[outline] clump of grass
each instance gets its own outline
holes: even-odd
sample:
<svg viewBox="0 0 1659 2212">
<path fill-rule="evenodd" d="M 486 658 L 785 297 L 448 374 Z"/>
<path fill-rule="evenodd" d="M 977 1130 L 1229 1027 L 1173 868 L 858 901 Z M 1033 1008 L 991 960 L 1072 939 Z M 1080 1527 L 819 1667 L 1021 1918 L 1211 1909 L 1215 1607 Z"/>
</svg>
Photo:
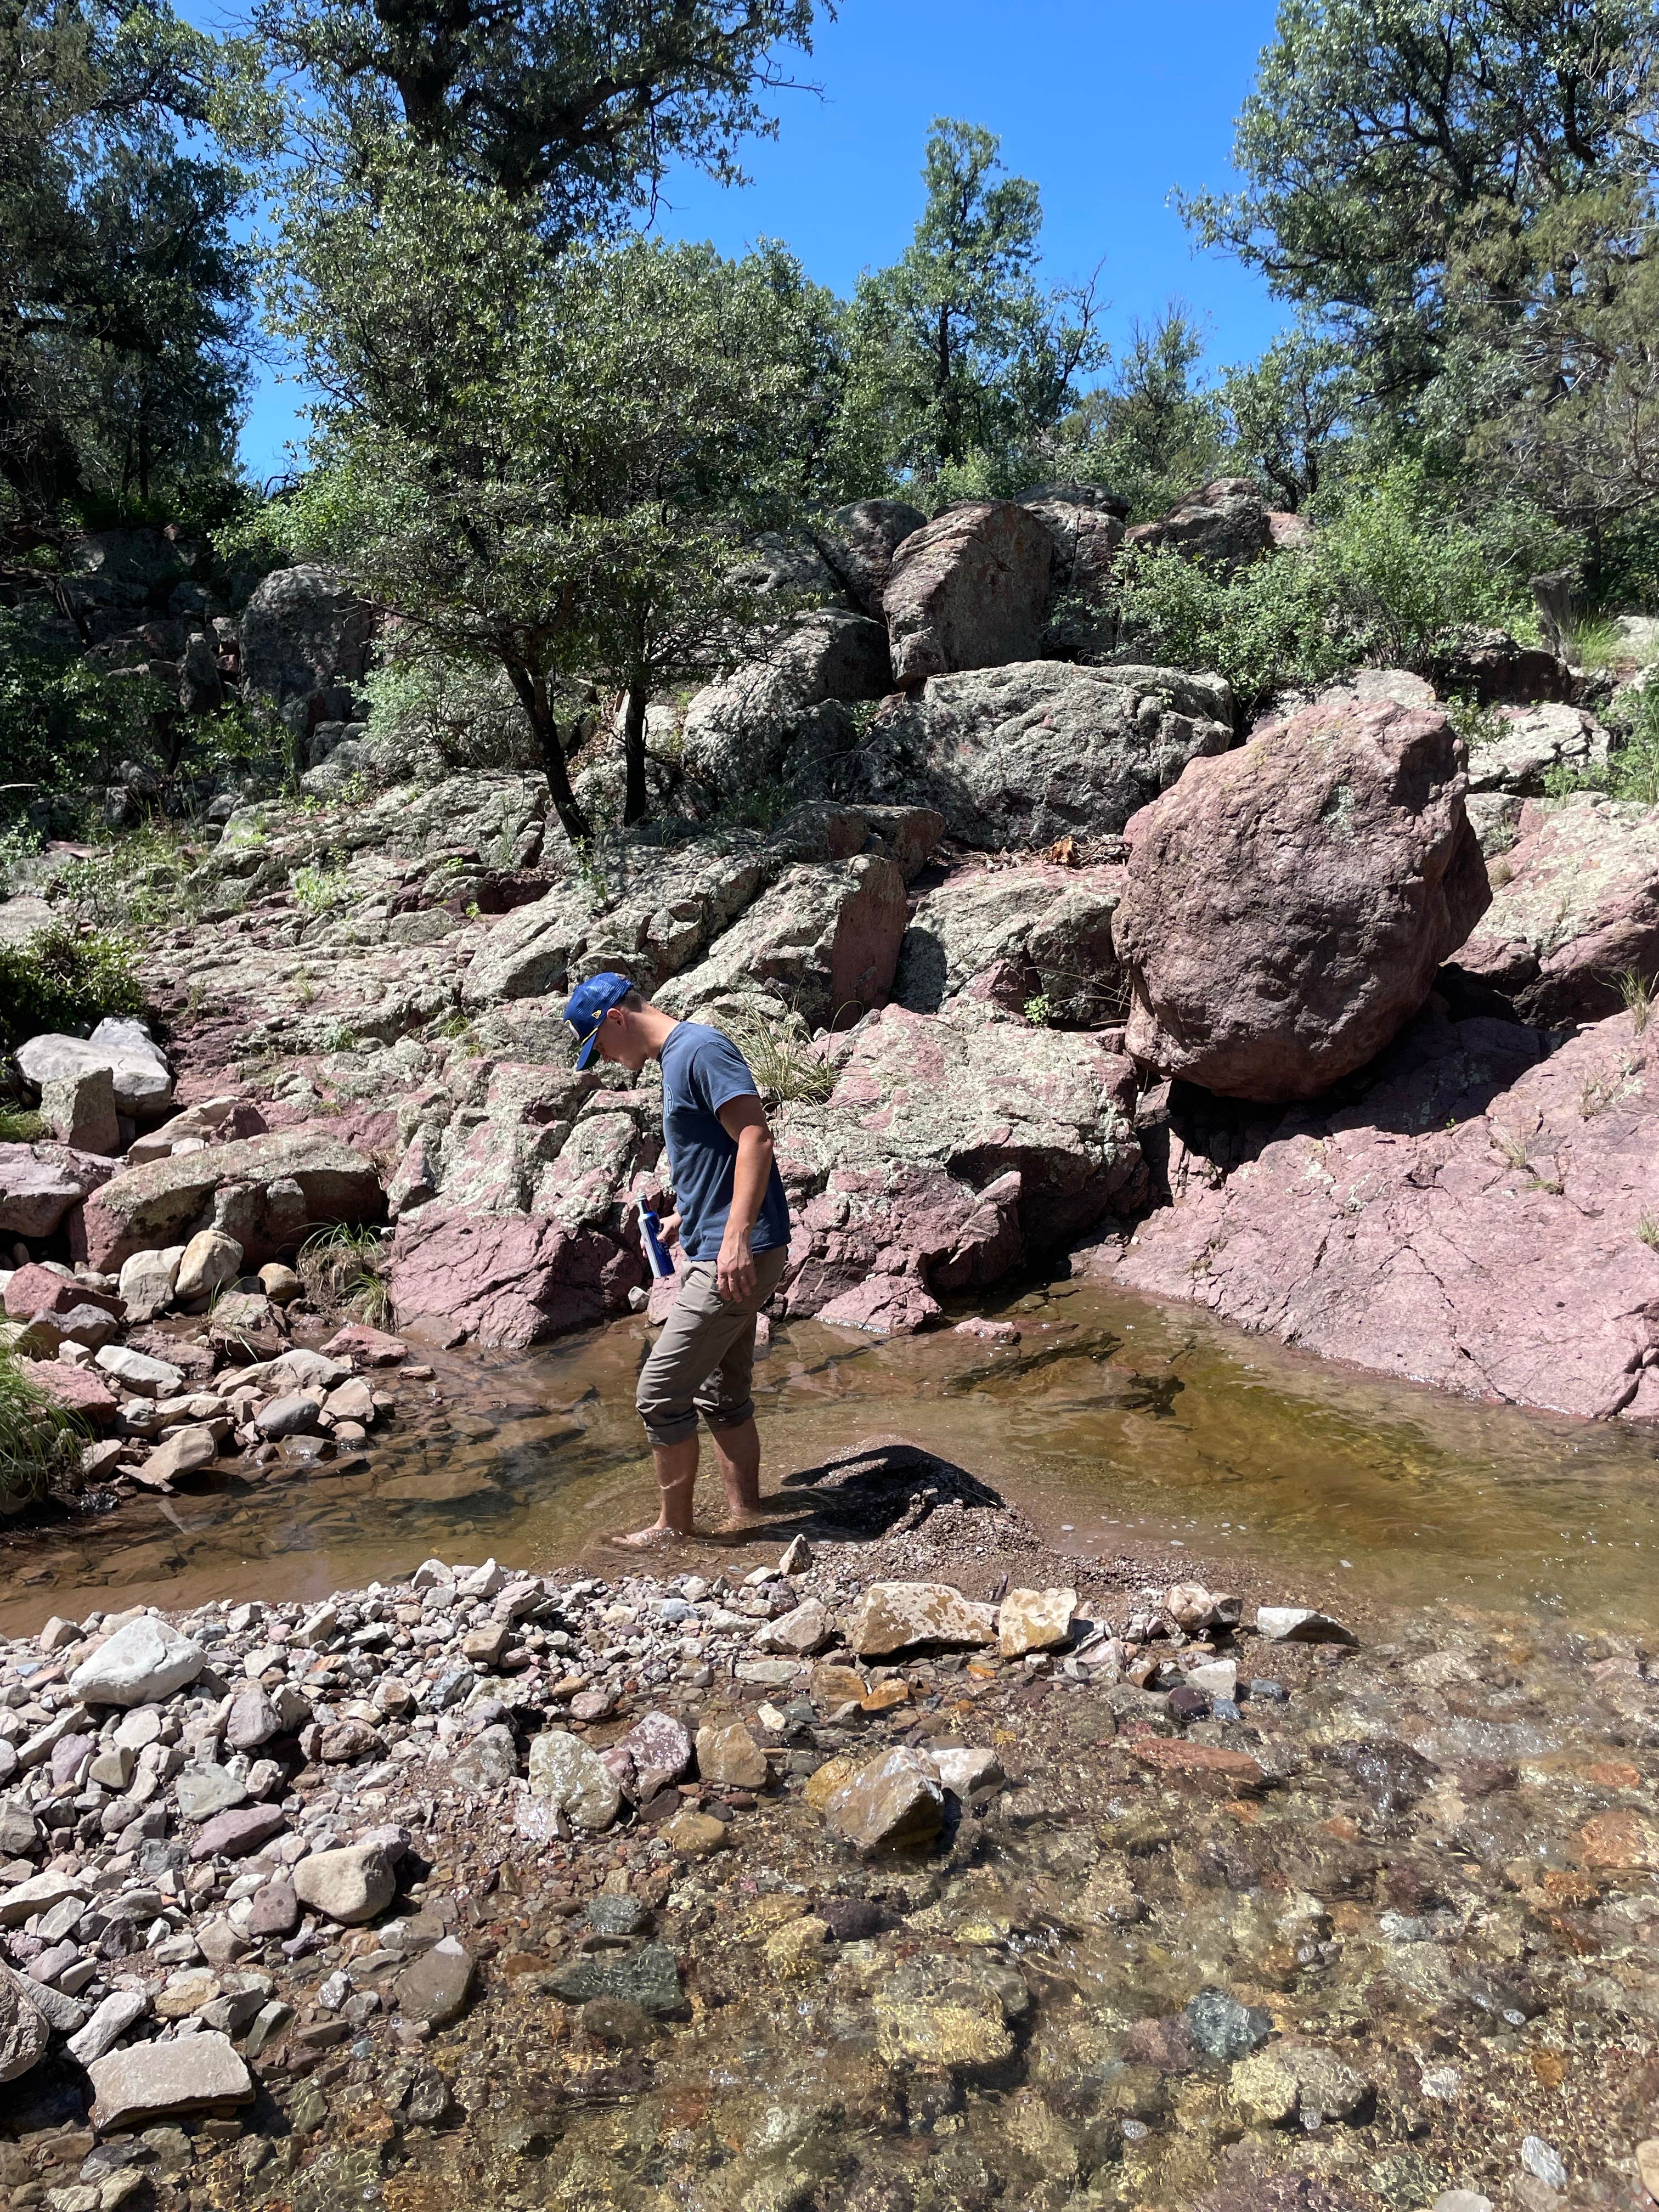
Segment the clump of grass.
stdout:
<svg viewBox="0 0 1659 2212">
<path fill-rule="evenodd" d="M 343 866 L 301 866 L 294 872 L 289 883 L 295 902 L 306 914 L 314 916 L 327 913 L 345 901 L 350 894 L 348 871 Z"/>
<path fill-rule="evenodd" d="M 143 934 L 194 922 L 205 902 L 205 885 L 197 874 L 200 857 L 187 847 L 184 830 L 171 823 L 155 820 L 125 835 L 91 858 L 70 860 L 56 874 L 53 896 L 81 921 L 97 927 Z"/>
<path fill-rule="evenodd" d="M 73 1416 L 36 1382 L 28 1373 L 29 1363 L 0 1349 L 0 1515 L 15 1514 L 41 1498 L 54 1484 L 69 1484 L 78 1469 L 80 1436 Z"/>
<path fill-rule="evenodd" d="M 837 1071 L 814 1050 L 811 1040 L 799 1016 L 792 1014 L 781 1024 L 756 1016 L 729 1012 L 720 1015 L 720 1024 L 742 1053 L 763 1095 L 777 1103 L 824 1103 L 834 1090 Z"/>
<path fill-rule="evenodd" d="M 1613 979 L 1624 1010 L 1632 1016 L 1632 1035 L 1639 1036 L 1644 1030 L 1650 1015 L 1654 978 L 1642 975 L 1638 970 L 1631 969 L 1619 973 Z"/>
<path fill-rule="evenodd" d="M 1650 1210 L 1642 1214 L 1638 1228 L 1638 1239 L 1650 1249 L 1659 1251 L 1659 1218 Z"/>
<path fill-rule="evenodd" d="M 111 1015 L 136 1015 L 143 1010 L 143 994 L 124 939 L 96 932 L 82 937 L 70 923 L 51 923 L 21 945 L 0 947 L 0 1047 L 9 1049 L 40 1031 L 63 1030 Z"/>
<path fill-rule="evenodd" d="M 40 1141 L 47 1133 L 46 1123 L 40 1114 L 30 1109 L 8 1105 L 0 1105 L 0 1142 L 32 1144 Z"/>
<path fill-rule="evenodd" d="M 1489 1141 L 1501 1154 L 1509 1167 L 1517 1171 L 1528 1167 L 1528 1148 L 1523 1139 L 1512 1131 L 1493 1123 L 1489 1133 Z"/>
<path fill-rule="evenodd" d="M 385 1328 L 394 1319 L 391 1290 L 385 1278 L 386 1247 L 374 1228 L 341 1224 L 313 1234 L 301 1249 L 295 1266 L 311 1304 L 321 1309 L 345 1309 L 369 1326 Z"/>
</svg>

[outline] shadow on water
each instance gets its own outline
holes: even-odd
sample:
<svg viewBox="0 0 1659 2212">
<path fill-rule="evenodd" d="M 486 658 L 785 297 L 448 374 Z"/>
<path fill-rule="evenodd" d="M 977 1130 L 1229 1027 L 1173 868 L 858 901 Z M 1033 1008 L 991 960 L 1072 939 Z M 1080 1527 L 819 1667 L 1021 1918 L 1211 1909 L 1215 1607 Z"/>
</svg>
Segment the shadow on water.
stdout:
<svg viewBox="0 0 1659 2212">
<path fill-rule="evenodd" d="M 1009 1499 L 1068 1547 L 1110 1558 L 1145 1545 L 1187 1546 L 1208 1562 L 1247 1561 L 1310 1602 L 1463 1603 L 1564 1613 L 1587 1626 L 1659 1626 L 1657 1438 L 1621 1424 L 1589 1425 L 1469 1402 L 1330 1366 L 1225 1328 L 1196 1309 L 1162 1305 L 1093 1285 L 1062 1283 L 991 1308 L 1020 1324 L 1018 1345 L 996 1348 L 947 1330 L 890 1344 L 810 1322 L 782 1329 L 757 1370 L 756 1394 L 781 1528 L 873 1534 L 872 1493 L 861 1507 L 845 1454 L 866 1438 L 918 1447 L 916 1472 L 946 1462 Z M 308 1597 L 404 1572 L 428 1553 L 544 1565 L 579 1555 L 607 1530 L 639 1524 L 652 1504 L 651 1474 L 631 1402 L 647 1331 L 632 1321 L 531 1352 L 438 1356 L 428 1401 L 407 1387 L 387 1439 L 340 1470 L 216 1478 L 210 1487 L 127 1504 L 103 1518 L 15 1536 L 0 1554 L 0 1630 L 33 1630 L 50 1613 L 149 1601 L 179 1607 L 217 1596 Z"/>
</svg>

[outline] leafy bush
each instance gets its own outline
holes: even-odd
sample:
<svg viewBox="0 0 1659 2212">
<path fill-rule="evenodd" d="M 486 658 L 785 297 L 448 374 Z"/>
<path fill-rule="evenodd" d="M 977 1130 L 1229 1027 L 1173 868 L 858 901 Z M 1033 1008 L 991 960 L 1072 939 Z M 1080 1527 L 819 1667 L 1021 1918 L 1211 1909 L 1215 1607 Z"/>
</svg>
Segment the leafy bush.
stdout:
<svg viewBox="0 0 1659 2212">
<path fill-rule="evenodd" d="M 1271 556 L 1226 578 L 1171 551 L 1123 554 L 1115 574 L 1112 612 L 1118 628 L 1118 655 L 1215 671 L 1225 677 L 1247 708 L 1280 689 L 1322 684 L 1358 665 L 1413 665 L 1436 638 L 1468 623 L 1526 629 L 1531 623 L 1530 574 L 1560 560 L 1571 548 L 1568 538 L 1526 508 L 1508 506 L 1468 520 L 1447 511 L 1441 492 L 1417 463 L 1396 463 L 1377 473 L 1353 475 L 1314 505 L 1318 531 L 1311 548 Z"/>
<path fill-rule="evenodd" d="M 94 1022 L 106 1016 L 135 1015 L 143 1010 L 144 993 L 131 967 L 129 949 L 120 939 L 96 933 L 82 937 L 66 921 L 50 924 L 21 945 L 0 946 L 0 1044 L 9 1050 L 39 1032 L 61 1030 Z"/>
<path fill-rule="evenodd" d="M 76 652 L 53 651 L 32 636 L 15 616 L 0 611 L 0 781 L 31 781 L 58 790 L 82 781 L 104 780 L 121 758 L 154 750 L 154 716 L 167 702 L 161 686 L 147 678 L 114 678 L 94 669 Z"/>
<path fill-rule="evenodd" d="M 1548 797 L 1563 797 L 1585 792 L 1605 792 L 1616 799 L 1650 806 L 1659 805 L 1659 684 L 1649 683 L 1617 701 L 1606 717 L 1615 744 L 1605 767 L 1577 769 L 1563 766 L 1547 772 L 1544 787 Z"/>
<path fill-rule="evenodd" d="M 30 1377 L 29 1364 L 0 1349 L 0 1515 L 14 1514 L 42 1498 L 54 1482 L 68 1482 L 78 1465 L 79 1439 L 74 1418 Z"/>
<path fill-rule="evenodd" d="M 13 823 L 0 829 L 0 900 L 16 896 L 24 886 L 23 864 L 40 851 L 40 841 L 38 834 L 26 824 Z"/>
<path fill-rule="evenodd" d="M 80 921 L 101 930 L 139 933 L 194 920 L 203 901 L 203 889 L 195 879 L 200 860 L 175 824 L 155 820 L 120 836 L 92 858 L 70 860 L 57 872 L 53 896 Z"/>
</svg>

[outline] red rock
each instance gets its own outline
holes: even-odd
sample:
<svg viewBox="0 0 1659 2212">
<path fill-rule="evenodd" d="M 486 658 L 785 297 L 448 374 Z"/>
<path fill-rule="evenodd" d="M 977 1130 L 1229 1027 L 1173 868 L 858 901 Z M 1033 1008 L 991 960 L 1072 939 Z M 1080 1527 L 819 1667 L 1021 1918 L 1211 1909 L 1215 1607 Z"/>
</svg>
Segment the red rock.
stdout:
<svg viewBox="0 0 1659 2212">
<path fill-rule="evenodd" d="M 1548 1027 L 1592 1020 L 1617 1011 L 1621 1004 L 1617 978 L 1628 970 L 1650 977 L 1659 969 L 1659 810 L 1588 794 L 1557 802 L 1529 801 L 1522 812 L 1516 843 L 1492 866 L 1494 895 L 1491 907 L 1458 955 L 1452 974 L 1458 997 L 1469 1000 L 1469 1010 L 1510 1012 L 1522 1021 Z"/>
<path fill-rule="evenodd" d="M 288 1828 L 287 1819 L 279 1805 L 255 1804 L 232 1808 L 215 1815 L 204 1825 L 191 1845 L 191 1860 L 199 1861 L 218 1856 L 234 1858 L 246 1856 Z"/>
<path fill-rule="evenodd" d="M 1643 1222 L 1659 1218 L 1659 1028 L 1636 1034 L 1624 1014 L 1589 1028 L 1547 1059 L 1540 1033 L 1482 1018 L 1453 1024 L 1431 1008 L 1386 1059 L 1377 1085 L 1356 1104 L 1323 1117 L 1298 1113 L 1231 1133 L 1227 1148 L 1175 1138 L 1170 1165 L 1175 1206 L 1145 1220 L 1118 1266 L 1117 1279 L 1151 1294 L 1195 1299 L 1230 1321 L 1329 1358 L 1468 1395 L 1543 1407 L 1575 1416 L 1659 1419 L 1659 1255 L 1642 1238 Z"/>
<path fill-rule="evenodd" d="M 121 1299 L 88 1287 L 79 1279 L 64 1277 L 36 1262 L 15 1270 L 4 1291 L 4 1310 L 9 1319 L 23 1322 L 37 1313 L 65 1314 L 79 1304 L 91 1304 L 120 1319 L 125 1311 Z"/>
<path fill-rule="evenodd" d="M 568 1231 L 554 1218 L 521 1214 L 476 1212 L 434 1204 L 398 1224 L 390 1278 L 399 1316 L 450 1319 L 484 1344 L 525 1346 L 598 1322 L 626 1305 L 627 1291 L 641 1280 L 644 1267 L 636 1255 L 598 1231 Z"/>
<path fill-rule="evenodd" d="M 323 1225 L 381 1218 L 384 1200 L 372 1162 L 333 1135 L 301 1131 L 220 1143 L 128 1170 L 100 1187 L 70 1221 L 72 1255 L 101 1271 L 114 1267 L 136 1251 L 184 1242 L 212 1220 L 215 1198 L 223 1186 L 238 1186 L 222 1225 L 243 1244 L 246 1266 L 295 1249 L 306 1234 Z"/>
<path fill-rule="evenodd" d="M 1266 501 L 1254 479 L 1220 478 L 1194 492 L 1163 516 L 1130 528 L 1126 534 L 1126 544 L 1133 550 L 1173 552 L 1223 574 L 1230 574 L 1269 551 L 1278 541 Z"/>
<path fill-rule="evenodd" d="M 1021 1331 L 1016 1324 L 1004 1321 L 993 1321 L 981 1316 L 973 1316 L 955 1324 L 955 1333 L 994 1344 L 1013 1345 L 1021 1341 Z"/>
<path fill-rule="evenodd" d="M 407 1358 L 407 1346 L 401 1340 L 359 1322 L 343 1327 L 321 1349 L 325 1356 L 337 1359 L 353 1361 L 360 1365 L 374 1368 L 397 1365 Z"/>
<path fill-rule="evenodd" d="M 13 1237 L 43 1238 L 55 1234 L 71 1208 L 112 1177 L 117 1164 L 109 1158 L 50 1142 L 33 1144 L 0 1143 L 0 1230 Z"/>
<path fill-rule="evenodd" d="M 1464 809 L 1463 749 L 1443 712 L 1344 696 L 1269 726 L 1237 750 L 1192 762 L 1172 788 L 1129 820 L 1127 886 L 1113 921 L 1113 939 L 1133 991 L 1127 1048 L 1142 1064 L 1226 1096 L 1270 1102 L 1313 1096 L 1375 1057 L 1425 1003 L 1438 967 L 1467 938 L 1491 899 L 1484 862 Z"/>
<path fill-rule="evenodd" d="M 896 680 L 902 685 L 953 671 L 1002 665 L 1037 657 L 1050 590 L 1056 543 L 1040 516 L 1010 501 L 964 503 L 904 538 L 894 555 L 882 595 Z"/>
<path fill-rule="evenodd" d="M 27 1370 L 29 1378 L 66 1408 L 100 1426 L 114 1419 L 119 1409 L 119 1400 L 95 1370 L 48 1360 L 31 1361 Z"/>
<path fill-rule="evenodd" d="M 1266 1779 L 1261 1765 L 1248 1754 L 1215 1745 L 1191 1741 L 1181 1737 L 1151 1737 L 1134 1743 L 1131 1748 L 1132 1756 L 1162 1775 L 1173 1778 L 1221 1783 L 1230 1790 L 1255 1791 Z"/>
</svg>

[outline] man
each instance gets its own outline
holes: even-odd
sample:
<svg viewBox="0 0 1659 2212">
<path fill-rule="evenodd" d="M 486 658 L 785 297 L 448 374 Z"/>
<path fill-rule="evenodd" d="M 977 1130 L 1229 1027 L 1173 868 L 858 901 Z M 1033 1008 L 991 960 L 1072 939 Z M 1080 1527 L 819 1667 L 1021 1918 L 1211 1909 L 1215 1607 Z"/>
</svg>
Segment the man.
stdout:
<svg viewBox="0 0 1659 2212">
<path fill-rule="evenodd" d="M 641 1549 L 691 1535 L 698 1456 L 697 1414 L 708 1425 L 727 1498 L 730 1526 L 738 1526 L 760 1511 L 760 1444 L 750 1394 L 757 1313 L 781 1276 L 790 1240 L 789 1216 L 769 1130 L 751 1073 L 730 1038 L 709 1025 L 678 1020 L 643 999 L 628 976 L 605 971 L 582 982 L 568 1001 L 565 1017 L 579 1040 L 578 1068 L 598 1054 L 636 1075 L 650 1058 L 662 1066 L 664 1134 L 679 1210 L 660 1224 L 665 1241 L 678 1241 L 681 1259 L 677 1302 L 641 1374 L 635 1401 L 653 1451 L 660 1508 L 656 1523 L 617 1540 Z"/>
</svg>

